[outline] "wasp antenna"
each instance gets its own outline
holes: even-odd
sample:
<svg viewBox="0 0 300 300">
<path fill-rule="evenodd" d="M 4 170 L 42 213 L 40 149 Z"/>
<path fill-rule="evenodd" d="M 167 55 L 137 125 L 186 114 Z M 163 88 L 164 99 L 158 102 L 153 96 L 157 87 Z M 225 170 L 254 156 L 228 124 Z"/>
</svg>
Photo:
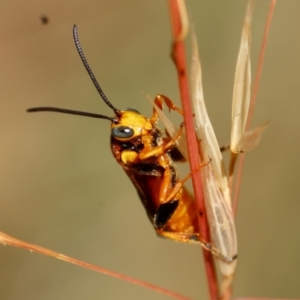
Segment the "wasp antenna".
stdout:
<svg viewBox="0 0 300 300">
<path fill-rule="evenodd" d="M 84 116 L 90 117 L 94 118 L 107 119 L 114 123 L 117 123 L 118 121 L 117 117 L 109 117 L 104 115 L 86 112 L 79 111 L 66 109 L 53 107 L 37 107 L 33 108 L 27 109 L 27 112 L 39 112 L 43 111 L 56 112 L 62 113 L 69 114 Z"/>
<path fill-rule="evenodd" d="M 73 28 L 73 36 L 76 47 L 81 59 L 81 60 L 85 67 L 93 83 L 101 97 L 108 106 L 114 111 L 116 115 L 120 115 L 120 110 L 119 110 L 113 106 L 104 93 L 97 80 L 88 63 L 82 49 L 79 41 L 77 29 L 76 25 L 74 25 Z"/>
</svg>

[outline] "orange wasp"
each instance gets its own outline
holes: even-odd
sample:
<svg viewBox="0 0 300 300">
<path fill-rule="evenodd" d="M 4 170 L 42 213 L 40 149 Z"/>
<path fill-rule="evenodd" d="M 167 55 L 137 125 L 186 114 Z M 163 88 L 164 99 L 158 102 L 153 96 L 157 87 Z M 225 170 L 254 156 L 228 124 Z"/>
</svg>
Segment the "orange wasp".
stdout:
<svg viewBox="0 0 300 300">
<path fill-rule="evenodd" d="M 82 61 L 89 75 L 102 99 L 115 113 L 114 117 L 66 109 L 51 107 L 39 107 L 28 109 L 27 112 L 51 111 L 111 120 L 111 147 L 113 155 L 129 177 L 134 185 L 150 219 L 158 235 L 167 238 L 182 242 L 195 243 L 201 243 L 202 246 L 224 261 L 230 263 L 237 257 L 227 257 L 222 254 L 209 243 L 203 240 L 199 233 L 196 212 L 197 212 L 193 198 L 183 186 L 183 183 L 190 178 L 192 173 L 186 176 L 183 180 L 179 180 L 172 156 L 177 150 L 174 143 L 180 138 L 182 131 L 182 127 L 174 138 L 167 137 L 163 137 L 161 132 L 156 125 L 159 119 L 157 112 L 154 108 L 151 118 L 147 118 L 139 113 L 137 110 L 128 108 L 120 110 L 114 107 L 105 95 L 97 81 L 86 59 L 79 42 L 77 28 L 74 24 L 73 31 L 73 35 L 76 47 Z M 181 110 L 174 105 L 171 100 L 161 94 L 155 97 L 155 104 L 162 109 L 163 100 L 168 107 L 181 113 Z M 207 165 L 207 161 L 199 166 L 199 168 Z"/>
</svg>

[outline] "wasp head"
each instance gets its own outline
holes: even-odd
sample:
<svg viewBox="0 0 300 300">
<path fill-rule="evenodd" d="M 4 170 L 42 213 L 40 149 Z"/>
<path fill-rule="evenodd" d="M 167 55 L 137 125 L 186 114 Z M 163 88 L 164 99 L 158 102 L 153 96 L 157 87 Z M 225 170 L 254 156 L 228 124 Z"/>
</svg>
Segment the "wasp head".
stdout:
<svg viewBox="0 0 300 300">
<path fill-rule="evenodd" d="M 149 134 L 147 133 L 154 128 L 149 119 L 140 114 L 136 109 L 127 108 L 117 112 L 119 113 L 116 118 L 117 122 L 112 121 L 111 129 L 111 133 L 112 137 L 120 141 L 128 141 L 139 136 Z"/>
</svg>

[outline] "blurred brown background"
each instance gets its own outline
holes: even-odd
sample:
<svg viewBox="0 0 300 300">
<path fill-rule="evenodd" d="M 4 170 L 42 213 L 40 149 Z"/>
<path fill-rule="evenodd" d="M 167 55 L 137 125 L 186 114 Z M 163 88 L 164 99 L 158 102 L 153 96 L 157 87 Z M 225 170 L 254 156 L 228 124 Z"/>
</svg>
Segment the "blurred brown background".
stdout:
<svg viewBox="0 0 300 300">
<path fill-rule="evenodd" d="M 178 291 L 196 299 L 207 299 L 207 290 L 200 248 L 157 238 L 136 195 L 136 191 L 109 152 L 109 121 L 47 113 L 27 114 L 26 108 L 45 105 L 62 107 L 112 115 L 111 111 L 102 102 L 86 73 L 78 56 L 72 38 L 72 25 L 77 24 L 82 45 L 89 62 L 108 97 L 117 108 L 134 107 L 150 117 L 152 107 L 139 92 L 144 92 L 154 96 L 158 93 L 166 94 L 178 104 L 179 99 L 176 74 L 169 56 L 171 39 L 167 1 L 106 1 L 102 0 L 72 1 L 18 1 L 0 2 L 0 137 L 1 141 L 0 164 L 0 230 L 16 237 L 113 270 Z M 247 156 L 237 221 L 240 256 L 234 290 L 236 296 L 285 297 L 300 297 L 299 263 L 300 243 L 300 171 L 299 146 L 300 60 L 300 0 L 278 1 L 270 34 L 253 126 L 270 119 L 271 124 L 258 148 Z M 151 291 L 52 259 L 18 249 L 0 246 L 0 299 L 168 299 Z M 205 98 L 220 144 L 228 143 L 230 135 L 230 120 L 233 77 L 246 1 L 203 1 L 188 2 L 197 33 L 203 70 Z M 268 6 L 268 1 L 258 1 L 255 13 L 252 40 L 253 65 L 255 69 Z M 45 26 L 39 18 L 44 14 L 50 19 Z"/>
</svg>

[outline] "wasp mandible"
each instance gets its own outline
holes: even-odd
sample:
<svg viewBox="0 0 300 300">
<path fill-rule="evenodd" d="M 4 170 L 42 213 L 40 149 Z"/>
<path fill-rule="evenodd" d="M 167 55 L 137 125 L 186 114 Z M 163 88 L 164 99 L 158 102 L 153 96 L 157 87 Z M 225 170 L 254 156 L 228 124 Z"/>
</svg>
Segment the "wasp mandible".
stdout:
<svg viewBox="0 0 300 300">
<path fill-rule="evenodd" d="M 76 47 L 82 61 L 93 83 L 104 102 L 113 110 L 116 116 L 112 117 L 103 115 L 52 107 L 39 107 L 28 109 L 28 112 L 50 111 L 91 117 L 110 120 L 111 122 L 111 149 L 114 156 L 117 161 L 122 167 L 131 180 L 134 185 L 150 219 L 158 235 L 167 238 L 182 242 L 195 243 L 199 243 L 205 248 L 224 261 L 229 263 L 233 261 L 236 257 L 226 257 L 200 236 L 197 220 L 195 203 L 193 198 L 183 186 L 184 182 L 190 178 L 193 172 L 189 174 L 183 179 L 179 180 L 172 153 L 176 151 L 175 142 L 180 138 L 182 131 L 182 126 L 174 138 L 168 137 L 164 137 L 156 125 L 159 120 L 158 114 L 154 108 L 152 116 L 148 118 L 140 114 L 137 110 L 128 108 L 120 110 L 113 106 L 104 93 L 92 71 L 85 57 L 79 41 L 76 24 L 73 28 L 73 36 Z M 155 99 L 155 104 L 162 109 L 164 101 L 169 109 L 175 110 L 181 113 L 180 109 L 176 107 L 170 99 L 162 95 L 158 95 Z M 204 162 L 198 168 L 205 166 L 209 162 Z"/>
</svg>

